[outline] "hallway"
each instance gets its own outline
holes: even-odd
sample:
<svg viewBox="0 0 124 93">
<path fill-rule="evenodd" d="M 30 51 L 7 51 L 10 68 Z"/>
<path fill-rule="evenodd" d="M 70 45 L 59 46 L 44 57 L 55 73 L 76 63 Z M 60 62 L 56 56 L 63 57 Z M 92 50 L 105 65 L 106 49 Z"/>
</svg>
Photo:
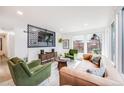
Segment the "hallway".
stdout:
<svg viewBox="0 0 124 93">
<path fill-rule="evenodd" d="M 11 79 L 11 77 L 8 66 L 7 61 L 8 60 L 7 57 L 3 56 L 0 56 L 0 83 L 1 83 L 10 79 Z"/>
</svg>

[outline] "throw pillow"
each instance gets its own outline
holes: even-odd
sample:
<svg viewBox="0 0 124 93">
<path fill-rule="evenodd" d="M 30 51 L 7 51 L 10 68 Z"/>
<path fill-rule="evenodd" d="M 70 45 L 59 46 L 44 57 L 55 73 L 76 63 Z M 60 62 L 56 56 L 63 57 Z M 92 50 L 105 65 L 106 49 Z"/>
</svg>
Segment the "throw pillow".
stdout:
<svg viewBox="0 0 124 93">
<path fill-rule="evenodd" d="M 101 57 L 99 56 L 95 56 L 97 57 L 92 57 L 91 62 L 98 66 L 99 67 L 100 67 L 100 63 Z"/>
<path fill-rule="evenodd" d="M 89 62 L 92 57 L 92 54 L 84 54 L 83 57 L 84 60 L 89 60 Z"/>
<path fill-rule="evenodd" d="M 17 57 L 15 57 L 10 60 L 15 64 L 23 63 L 21 64 L 26 67 L 28 69 L 29 69 L 28 65 L 25 63 L 27 62 L 25 62 L 21 59 Z"/>
<path fill-rule="evenodd" d="M 9 59 L 15 64 L 19 64 L 17 63 L 23 62 L 23 60 L 17 57 L 13 57 L 15 58 Z"/>
<path fill-rule="evenodd" d="M 88 69 L 87 72 L 98 76 L 103 77 L 105 76 L 105 67 L 102 67 L 98 69 Z"/>
</svg>

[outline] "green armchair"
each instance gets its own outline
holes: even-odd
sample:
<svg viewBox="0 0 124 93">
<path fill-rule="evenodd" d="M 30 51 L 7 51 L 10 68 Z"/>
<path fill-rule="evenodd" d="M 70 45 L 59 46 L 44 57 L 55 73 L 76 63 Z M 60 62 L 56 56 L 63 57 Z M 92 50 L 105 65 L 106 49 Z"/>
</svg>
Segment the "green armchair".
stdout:
<svg viewBox="0 0 124 93">
<path fill-rule="evenodd" d="M 79 51 L 75 49 L 71 49 L 70 48 L 69 53 L 65 53 L 65 57 L 68 58 L 72 59 L 73 60 L 74 60 L 75 54 L 79 53 L 77 52 Z"/>
<path fill-rule="evenodd" d="M 39 84 L 50 76 L 51 72 L 51 63 L 46 63 L 48 64 L 41 65 L 39 60 L 35 60 L 28 64 L 19 58 L 15 57 L 16 58 L 13 58 L 8 61 L 8 65 L 10 70 L 11 75 L 15 84 L 15 85 L 20 86 L 30 86 L 37 85 Z"/>
</svg>

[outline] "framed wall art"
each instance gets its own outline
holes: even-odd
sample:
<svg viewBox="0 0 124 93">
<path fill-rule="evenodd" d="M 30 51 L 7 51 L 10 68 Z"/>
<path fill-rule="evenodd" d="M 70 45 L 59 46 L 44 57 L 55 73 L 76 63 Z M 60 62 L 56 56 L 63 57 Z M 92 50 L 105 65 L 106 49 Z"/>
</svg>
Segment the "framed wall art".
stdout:
<svg viewBox="0 0 124 93">
<path fill-rule="evenodd" d="M 45 29 L 31 25 L 29 25 L 27 26 L 28 36 L 28 48 L 39 47 L 55 47 L 55 43 L 56 39 L 55 41 L 56 36 L 55 32 L 51 31 L 47 29 Z"/>
<path fill-rule="evenodd" d="M 63 49 L 69 49 L 69 39 L 64 39 L 63 42 Z"/>
</svg>

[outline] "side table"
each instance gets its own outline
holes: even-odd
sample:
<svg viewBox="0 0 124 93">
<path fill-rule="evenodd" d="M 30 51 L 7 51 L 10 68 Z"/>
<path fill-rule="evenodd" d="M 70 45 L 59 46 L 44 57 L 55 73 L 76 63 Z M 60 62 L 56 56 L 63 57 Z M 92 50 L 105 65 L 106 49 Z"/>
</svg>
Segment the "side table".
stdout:
<svg viewBox="0 0 124 93">
<path fill-rule="evenodd" d="M 58 69 L 60 70 L 62 67 L 67 66 L 67 61 L 65 60 L 59 59 L 55 60 L 58 62 Z"/>
</svg>

